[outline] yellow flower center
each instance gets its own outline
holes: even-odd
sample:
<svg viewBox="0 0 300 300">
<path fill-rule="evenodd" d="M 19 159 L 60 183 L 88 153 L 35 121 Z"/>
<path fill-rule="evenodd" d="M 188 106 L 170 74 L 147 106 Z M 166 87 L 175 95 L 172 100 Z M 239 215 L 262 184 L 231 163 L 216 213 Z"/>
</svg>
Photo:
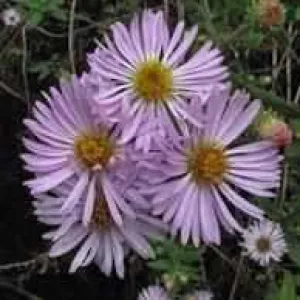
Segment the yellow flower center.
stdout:
<svg viewBox="0 0 300 300">
<path fill-rule="evenodd" d="M 264 237 L 260 237 L 256 242 L 256 246 L 258 251 L 264 253 L 264 252 L 268 252 L 270 250 L 271 246 L 270 240 L 268 238 Z"/>
<path fill-rule="evenodd" d="M 199 184 L 217 184 L 221 182 L 226 171 L 228 167 L 226 156 L 223 149 L 219 145 L 212 143 L 206 143 L 200 142 L 197 147 L 193 148 L 188 155 L 188 170 L 191 174 L 195 182 Z"/>
<path fill-rule="evenodd" d="M 97 198 L 95 201 L 94 208 L 92 216 L 91 223 L 92 228 L 99 229 L 107 229 L 111 223 L 111 218 L 109 209 L 106 201 L 105 198 Z"/>
<path fill-rule="evenodd" d="M 83 135 L 79 137 L 75 140 L 74 150 L 76 158 L 87 168 L 92 168 L 97 165 L 102 166 L 100 167 L 105 167 L 114 153 L 114 148 L 112 143 L 109 139 L 106 134 L 86 134 L 88 135 Z"/>
<path fill-rule="evenodd" d="M 153 59 L 142 63 L 138 66 L 137 70 L 132 79 L 134 88 L 139 97 L 145 100 L 152 101 L 162 101 L 167 100 L 170 95 L 172 91 L 173 84 L 173 80 L 171 70 L 158 60 Z"/>
</svg>

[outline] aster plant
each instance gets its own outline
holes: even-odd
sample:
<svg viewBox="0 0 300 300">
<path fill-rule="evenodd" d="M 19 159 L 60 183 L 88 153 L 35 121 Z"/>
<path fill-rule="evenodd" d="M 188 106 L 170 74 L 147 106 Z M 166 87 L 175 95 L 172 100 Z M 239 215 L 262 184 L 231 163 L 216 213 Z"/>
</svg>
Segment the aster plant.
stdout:
<svg viewBox="0 0 300 300">
<path fill-rule="evenodd" d="M 250 102 L 248 94 L 238 90 L 231 96 L 229 89 L 215 89 L 208 100 L 205 113 L 206 122 L 202 130 L 190 125 L 189 130 L 172 143 L 160 143 L 160 149 L 164 154 L 162 159 L 157 165 L 151 178 L 146 182 L 153 187 L 145 186 L 144 194 L 153 196 L 154 215 L 162 215 L 163 220 L 171 225 L 171 231 L 174 236 L 180 231 L 182 244 L 186 244 L 190 237 L 196 247 L 201 240 L 208 244 L 210 243 L 221 244 L 220 224 L 229 232 L 236 230 L 241 232 L 242 228 L 236 220 L 228 207 L 230 205 L 235 207 L 249 216 L 259 219 L 263 218 L 263 211 L 245 199 L 244 192 L 248 194 L 263 197 L 275 197 L 274 189 L 280 186 L 280 164 L 281 158 L 275 146 L 270 141 L 261 141 L 238 145 L 233 143 L 245 130 L 251 123 L 260 109 L 260 100 Z M 189 113 L 193 113 L 194 107 Z"/>
<path fill-rule="evenodd" d="M 280 183 L 282 158 L 279 147 L 269 135 L 259 135 L 262 140 L 251 142 L 245 132 L 254 121 L 261 109 L 261 100 L 251 100 L 247 93 L 240 90 L 232 91 L 228 78 L 228 69 L 223 63 L 224 58 L 220 51 L 209 42 L 196 49 L 198 31 L 196 26 L 186 30 L 184 22 L 180 21 L 173 29 L 169 28 L 162 11 L 145 10 L 134 16 L 129 25 L 118 22 L 111 25 L 111 32 L 98 42 L 95 51 L 87 55 L 89 71 L 80 76 L 73 75 L 69 82 L 61 81 L 58 88 L 50 88 L 49 94 L 43 93 L 45 99 L 36 101 L 31 115 L 24 120 L 26 129 L 23 140 L 25 150 L 21 157 L 33 177 L 24 183 L 34 197 L 34 212 L 40 222 L 49 226 L 51 230 L 42 236 L 50 242 L 49 257 L 57 257 L 71 252 L 75 253 L 69 269 L 71 273 L 92 263 L 96 264 L 102 272 L 108 276 L 115 272 L 119 278 L 124 278 L 125 271 L 124 260 L 131 251 L 146 259 L 155 258 L 151 240 L 163 237 L 170 232 L 173 237 L 180 236 L 180 251 L 176 251 L 177 238 L 167 241 L 165 247 L 158 247 L 162 258 L 147 264 L 151 268 L 165 272 L 161 279 L 178 278 L 187 285 L 199 275 L 199 262 L 203 264 L 202 279 L 207 277 L 202 255 L 208 247 L 196 248 L 203 244 L 221 244 L 222 228 L 231 234 L 240 233 L 244 240 L 241 244 L 245 254 L 263 266 L 268 265 L 271 260 L 280 261 L 287 248 L 280 225 L 265 220 L 264 211 L 250 201 L 254 197 L 273 198 Z M 170 296 L 162 287 L 155 285 L 141 291 L 137 300 L 170 300 Z M 191 298 L 199 300 L 211 300 L 214 296 L 210 291 L 196 291 Z M 244 215 L 258 221 L 247 229 L 243 228 Z M 291 140 L 292 132 L 286 129 L 286 143 Z M 188 242 L 192 243 L 191 248 L 184 247 Z M 165 284 L 170 294 L 172 287 Z M 167 260 L 172 261 L 170 271 Z"/>
<path fill-rule="evenodd" d="M 123 128 L 122 141 L 129 141 L 134 139 L 138 148 L 148 151 L 152 145 L 151 141 L 157 138 L 164 138 L 167 132 L 174 132 L 175 128 L 181 125 L 182 121 L 187 121 L 199 127 L 201 126 L 201 121 L 193 117 L 188 110 L 188 102 L 195 101 L 199 105 L 204 104 L 215 84 L 222 84 L 228 77 L 227 68 L 222 65 L 223 57 L 218 49 L 212 47 L 212 43 L 208 42 L 193 54 L 189 55 L 191 47 L 197 36 L 197 26 L 185 31 L 184 21 L 179 22 L 173 31 L 169 30 L 162 11 L 154 12 L 146 9 L 142 14 L 135 16 L 128 27 L 118 21 L 111 26 L 112 36 L 104 35 L 104 42 L 98 43 L 98 47 L 88 58 L 93 86 L 99 91 L 94 94 L 94 110 L 100 114 L 106 111 L 110 120 L 116 122 Z M 174 118 L 177 122 L 174 128 Z"/>
</svg>

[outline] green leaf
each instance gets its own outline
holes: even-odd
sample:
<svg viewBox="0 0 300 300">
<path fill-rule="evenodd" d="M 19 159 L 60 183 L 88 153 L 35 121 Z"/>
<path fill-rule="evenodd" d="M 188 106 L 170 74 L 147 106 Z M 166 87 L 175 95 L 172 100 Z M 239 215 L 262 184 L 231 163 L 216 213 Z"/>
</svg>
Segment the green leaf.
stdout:
<svg viewBox="0 0 300 300">
<path fill-rule="evenodd" d="M 300 246 L 299 239 L 294 238 L 290 237 L 288 239 L 288 250 L 289 248 L 288 254 L 291 260 L 299 267 L 300 267 Z"/>
<path fill-rule="evenodd" d="M 30 12 L 29 19 L 31 24 L 36 25 L 40 25 L 38 24 L 42 23 L 43 19 L 44 19 L 44 15 L 42 13 L 38 12 L 32 12 L 31 14 Z"/>
<path fill-rule="evenodd" d="M 279 294 L 279 300 L 296 300 L 295 284 L 294 281 L 293 277 L 290 272 L 286 272 Z"/>
<path fill-rule="evenodd" d="M 56 10 L 52 12 L 52 16 L 58 20 L 63 21 L 67 21 L 68 19 L 68 13 L 66 11 L 62 10 Z"/>
<path fill-rule="evenodd" d="M 148 267 L 149 267 L 156 270 L 161 271 L 168 271 L 170 268 L 170 264 L 165 260 L 156 260 L 154 261 L 150 261 L 147 263 Z"/>
<path fill-rule="evenodd" d="M 198 277 L 199 269 L 199 260 L 201 253 L 205 247 L 201 247 L 200 250 L 194 247 L 190 246 L 184 246 L 177 242 L 173 239 L 165 239 L 161 241 L 153 241 L 152 244 L 156 254 L 156 259 L 147 263 L 148 267 L 152 268 L 153 270 L 168 274 L 173 277 L 175 281 L 180 283 L 181 278 L 187 278 L 188 281 L 191 281 Z"/>
<path fill-rule="evenodd" d="M 286 11 L 285 16 L 287 21 L 292 22 L 296 20 L 296 10 L 294 6 L 295 5 L 286 5 Z"/>
<path fill-rule="evenodd" d="M 295 12 L 295 18 L 296 20 L 300 20 L 300 6 L 297 6 Z"/>
<path fill-rule="evenodd" d="M 266 300 L 277 300 L 278 296 L 277 298 L 278 294 L 279 288 L 276 283 L 272 282 L 271 282 L 269 286 L 269 289 L 265 298 L 263 299 Z"/>
<path fill-rule="evenodd" d="M 296 137 L 299 138 L 300 138 L 300 119 L 298 118 L 299 119 L 295 119 L 291 121 L 291 125 L 292 127 L 295 132 Z"/>
<path fill-rule="evenodd" d="M 259 48 L 264 38 L 264 35 L 262 33 L 253 31 L 250 31 L 248 37 L 247 42 L 247 46 L 250 48 L 254 49 Z"/>
<path fill-rule="evenodd" d="M 299 158 L 300 160 L 300 142 L 299 140 L 295 140 L 288 148 L 286 148 L 285 154 L 287 159 L 292 159 Z"/>
</svg>

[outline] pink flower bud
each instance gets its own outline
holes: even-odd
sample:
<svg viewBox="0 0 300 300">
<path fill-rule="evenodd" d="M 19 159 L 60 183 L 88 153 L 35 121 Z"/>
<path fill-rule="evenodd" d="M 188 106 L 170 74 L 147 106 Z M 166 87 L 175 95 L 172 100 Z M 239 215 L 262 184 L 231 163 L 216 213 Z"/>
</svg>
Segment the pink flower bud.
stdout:
<svg viewBox="0 0 300 300">
<path fill-rule="evenodd" d="M 292 135 L 293 137 L 292 131 L 288 125 L 284 122 L 283 121 L 279 121 L 273 125 L 272 132 L 272 140 L 276 146 L 280 147 L 284 147 L 289 146 L 292 142 Z"/>
<path fill-rule="evenodd" d="M 261 137 L 272 140 L 274 144 L 278 147 L 285 147 L 291 144 L 292 140 L 292 131 L 288 125 L 284 121 L 277 119 L 272 119 L 271 121 L 264 123 L 266 124 L 261 124 L 259 132 Z"/>
</svg>

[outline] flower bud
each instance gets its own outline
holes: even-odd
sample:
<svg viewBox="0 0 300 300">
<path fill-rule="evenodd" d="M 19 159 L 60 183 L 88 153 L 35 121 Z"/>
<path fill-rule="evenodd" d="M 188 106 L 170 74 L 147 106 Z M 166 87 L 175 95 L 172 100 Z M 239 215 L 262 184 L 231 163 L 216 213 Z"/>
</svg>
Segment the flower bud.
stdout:
<svg viewBox="0 0 300 300">
<path fill-rule="evenodd" d="M 264 111 L 261 115 L 258 122 L 257 130 L 261 138 L 269 139 L 278 147 L 285 147 L 291 144 L 293 135 L 291 130 L 288 124 L 287 124 L 277 116 L 275 112 L 269 111 Z"/>
<path fill-rule="evenodd" d="M 281 121 L 280 121 L 273 125 L 273 130 L 272 139 L 275 145 L 276 145 L 279 147 L 285 147 L 290 145 L 292 141 L 292 132 L 289 126 L 285 122 Z"/>
<path fill-rule="evenodd" d="M 285 10 L 284 5 L 279 1 L 281 0 L 259 0 L 258 6 L 257 9 L 257 17 L 259 22 L 261 26 L 268 28 L 272 26 L 274 26 L 279 25 L 283 23 L 285 19 Z"/>
</svg>

